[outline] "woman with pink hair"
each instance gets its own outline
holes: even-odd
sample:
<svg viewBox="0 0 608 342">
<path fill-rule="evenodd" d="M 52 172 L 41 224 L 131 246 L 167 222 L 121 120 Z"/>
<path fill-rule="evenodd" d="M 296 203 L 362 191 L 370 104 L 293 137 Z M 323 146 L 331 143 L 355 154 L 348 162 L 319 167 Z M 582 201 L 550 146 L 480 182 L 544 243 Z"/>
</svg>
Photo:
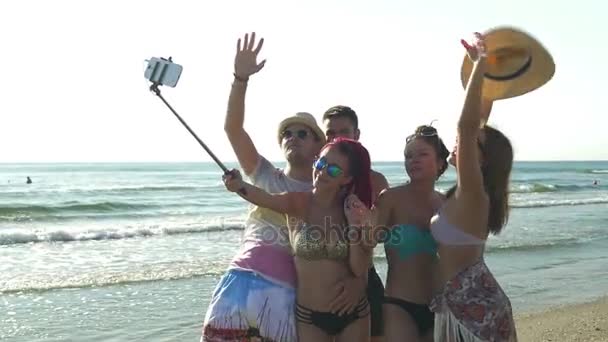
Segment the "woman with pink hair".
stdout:
<svg viewBox="0 0 608 342">
<path fill-rule="evenodd" d="M 370 175 L 371 165 L 368 151 L 357 141 L 339 137 L 323 147 L 313 166 L 313 190 L 309 192 L 298 192 L 271 194 L 243 181 L 236 169 L 224 176 L 225 187 L 232 192 L 238 192 L 241 197 L 258 206 L 268 208 L 287 215 L 289 233 L 295 259 L 298 282 L 295 313 L 299 340 L 321 342 L 328 341 L 370 341 L 369 305 L 365 291 L 360 294 L 361 299 L 345 312 L 335 313 L 329 311 L 330 304 L 337 296 L 337 285 L 348 277 L 365 277 L 371 262 L 371 252 L 360 243 L 360 230 L 366 212 L 372 207 L 372 192 Z"/>
</svg>

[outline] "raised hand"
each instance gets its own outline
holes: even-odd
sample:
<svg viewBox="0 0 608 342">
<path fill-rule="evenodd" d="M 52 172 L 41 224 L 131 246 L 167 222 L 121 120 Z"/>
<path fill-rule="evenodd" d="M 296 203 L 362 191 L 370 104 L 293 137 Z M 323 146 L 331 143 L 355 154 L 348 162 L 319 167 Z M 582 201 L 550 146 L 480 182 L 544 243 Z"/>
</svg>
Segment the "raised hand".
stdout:
<svg viewBox="0 0 608 342">
<path fill-rule="evenodd" d="M 235 169 L 232 169 L 227 173 L 222 176 L 222 179 L 225 185 L 226 189 L 230 191 L 231 192 L 236 192 L 243 188 L 243 181 L 239 171 Z"/>
<path fill-rule="evenodd" d="M 463 39 L 461 39 L 461 43 L 465 48 L 470 59 L 475 62 L 483 58 L 487 57 L 487 53 L 486 49 L 485 38 L 481 33 L 475 31 L 474 35 L 475 37 L 472 43 L 472 45 Z"/>
<path fill-rule="evenodd" d="M 247 80 L 252 75 L 258 72 L 264 67 L 266 60 L 263 60 L 259 63 L 257 63 L 257 57 L 264 43 L 264 39 L 262 37 L 256 45 L 255 43 L 255 31 L 250 35 L 246 33 L 242 42 L 239 37 L 237 44 L 237 52 L 235 57 L 234 68 L 235 68 L 234 72 L 236 77 L 242 80 Z"/>
</svg>

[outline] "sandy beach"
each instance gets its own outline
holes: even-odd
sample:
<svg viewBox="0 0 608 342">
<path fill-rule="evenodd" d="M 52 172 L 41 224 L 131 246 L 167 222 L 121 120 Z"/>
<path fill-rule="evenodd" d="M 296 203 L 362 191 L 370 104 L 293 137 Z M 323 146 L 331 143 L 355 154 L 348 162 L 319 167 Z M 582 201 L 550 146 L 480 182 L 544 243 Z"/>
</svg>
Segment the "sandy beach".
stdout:
<svg viewBox="0 0 608 342">
<path fill-rule="evenodd" d="M 519 340 L 527 342 L 554 341 L 564 342 L 571 341 L 581 341 L 589 342 L 608 341 L 608 297 L 604 297 L 600 299 L 589 303 L 558 307 L 542 312 L 530 314 L 524 314 L 516 315 L 516 321 Z"/>
</svg>

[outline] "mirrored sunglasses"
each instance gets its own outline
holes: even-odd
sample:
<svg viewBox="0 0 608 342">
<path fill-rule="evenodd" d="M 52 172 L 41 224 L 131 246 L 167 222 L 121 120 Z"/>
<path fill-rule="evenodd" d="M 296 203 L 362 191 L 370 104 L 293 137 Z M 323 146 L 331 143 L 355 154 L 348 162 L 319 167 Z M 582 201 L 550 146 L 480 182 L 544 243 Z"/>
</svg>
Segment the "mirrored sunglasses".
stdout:
<svg viewBox="0 0 608 342">
<path fill-rule="evenodd" d="M 317 159 L 313 165 L 314 167 L 317 171 L 321 171 L 325 168 L 329 176 L 333 178 L 337 177 L 343 173 L 343 170 L 337 165 L 328 163 L 326 158 L 324 157 L 320 157 L 322 158 Z"/>
</svg>

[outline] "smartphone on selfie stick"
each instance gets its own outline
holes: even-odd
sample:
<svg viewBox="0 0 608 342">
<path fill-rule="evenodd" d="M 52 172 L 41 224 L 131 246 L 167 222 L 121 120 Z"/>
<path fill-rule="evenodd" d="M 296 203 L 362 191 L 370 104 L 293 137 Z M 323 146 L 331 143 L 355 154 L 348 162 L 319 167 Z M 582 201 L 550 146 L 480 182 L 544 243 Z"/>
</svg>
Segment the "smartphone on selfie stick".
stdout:
<svg viewBox="0 0 608 342">
<path fill-rule="evenodd" d="M 178 119 L 194 137 L 224 172 L 224 174 L 229 174 L 230 172 L 226 167 L 194 132 L 187 124 L 169 104 L 161 94 L 159 86 L 168 86 L 174 88 L 177 84 L 181 75 L 183 68 L 182 66 L 173 62 L 171 56 L 167 59 L 161 57 L 161 58 L 154 57 L 149 60 L 147 60 L 148 64 L 144 73 L 145 78 L 152 82 L 150 89 L 153 92 L 159 97 Z M 245 195 L 246 195 L 246 190 L 243 188 L 238 191 Z"/>
</svg>

